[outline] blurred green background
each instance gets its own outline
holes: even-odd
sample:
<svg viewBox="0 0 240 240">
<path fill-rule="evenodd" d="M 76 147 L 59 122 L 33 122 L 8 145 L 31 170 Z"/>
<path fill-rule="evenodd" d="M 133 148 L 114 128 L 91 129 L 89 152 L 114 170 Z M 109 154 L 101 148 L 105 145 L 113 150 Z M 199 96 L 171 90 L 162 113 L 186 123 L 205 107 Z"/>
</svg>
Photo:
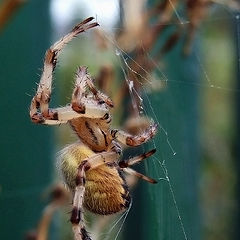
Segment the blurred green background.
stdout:
<svg viewBox="0 0 240 240">
<path fill-rule="evenodd" d="M 236 10 L 220 4 L 209 6 L 208 13 L 197 30 L 190 55 L 184 57 L 182 53 L 186 31 L 183 27 L 181 37 L 175 46 L 157 62 L 157 66 L 151 73 L 155 81 L 161 82 L 165 86 L 151 90 L 144 86 L 142 91 L 144 113 L 160 124 L 158 135 L 148 144 L 134 151 L 130 150 L 124 154 L 125 157 L 146 151 L 156 146 L 157 151 L 156 155 L 136 168 L 149 176 L 159 179 L 159 183 L 153 186 L 140 180 L 133 191 L 133 203 L 121 232 L 121 239 L 203 240 L 240 239 L 239 226 L 239 148 L 239 97 L 240 93 L 239 70 L 240 20 Z M 118 29 L 122 29 L 123 8 L 117 1 L 102 1 L 101 8 L 96 1 L 52 1 L 43 1 L 31 0 L 16 9 L 4 24 L 0 25 L 0 79 L 1 138 L 0 142 L 1 156 L 0 179 L 0 239 L 24 239 L 28 231 L 36 228 L 43 209 L 48 201 L 44 194 L 50 185 L 59 179 L 56 169 L 55 156 L 56 152 L 77 139 L 68 126 L 54 127 L 35 125 L 29 119 L 29 106 L 38 82 L 46 49 L 57 39 L 68 31 L 76 23 L 88 16 L 96 16 L 104 32 L 104 41 L 111 46 L 106 50 L 99 50 L 92 33 L 81 36 L 68 45 L 61 55 L 56 71 L 52 106 L 62 106 L 70 101 L 75 69 L 79 65 L 87 65 L 92 76 L 96 76 L 103 65 L 112 64 L 116 76 L 109 96 L 114 96 L 117 86 L 125 81 L 122 68 L 127 71 L 128 67 L 116 51 L 118 45 L 112 41 L 112 34 Z M 69 217 L 70 205 L 56 214 L 52 224 L 49 239 L 71 239 Z M 178 23 L 176 18 L 154 44 L 151 57 L 175 30 Z M 124 115 L 128 116 L 128 108 L 115 110 L 114 123 L 119 128 L 125 123 Z M 114 239 L 121 226 L 121 221 L 115 228 L 112 234 L 102 234 L 102 239 Z M 183 19 L 187 19 L 181 5 L 177 11 Z M 159 1 L 148 1 L 149 8 Z M 1 0 L 1 10 L 7 1 Z M 89 215 L 88 219 L 94 221 L 95 217 Z M 166 77 L 167 82 L 163 80 L 163 72 Z"/>
</svg>

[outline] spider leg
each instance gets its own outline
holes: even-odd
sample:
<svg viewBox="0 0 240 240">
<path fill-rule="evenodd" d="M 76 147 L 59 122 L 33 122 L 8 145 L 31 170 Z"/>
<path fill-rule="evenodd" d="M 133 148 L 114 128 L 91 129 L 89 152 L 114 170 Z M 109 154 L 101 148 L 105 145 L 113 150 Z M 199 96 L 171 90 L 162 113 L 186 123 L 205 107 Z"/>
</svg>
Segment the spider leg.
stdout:
<svg viewBox="0 0 240 240">
<path fill-rule="evenodd" d="M 133 165 L 138 163 L 151 156 L 156 152 L 156 149 L 152 149 L 152 150 L 146 153 L 144 153 L 142 154 L 129 159 L 127 161 L 123 160 L 122 159 L 119 163 L 119 165 L 121 168 L 125 168 Z"/>
<path fill-rule="evenodd" d="M 76 184 L 73 202 L 73 207 L 70 220 L 71 222 L 75 240 L 91 240 L 91 238 L 89 237 L 84 225 L 83 217 L 83 212 L 82 208 L 83 204 L 85 189 L 86 174 L 85 174 L 88 170 L 96 168 L 104 164 L 114 162 L 118 159 L 119 155 L 117 152 L 103 152 L 96 154 L 82 161 L 78 168 L 78 172 L 75 180 Z"/>
<path fill-rule="evenodd" d="M 126 145 L 131 146 L 138 146 L 146 142 L 152 138 L 157 132 L 157 124 L 153 124 L 143 132 L 137 135 L 132 135 L 121 130 L 116 130 L 116 129 L 111 131 L 111 136 L 112 134 L 113 139 L 115 139 L 119 142 Z"/>
<path fill-rule="evenodd" d="M 97 89 L 94 84 L 91 78 L 89 78 L 91 77 L 87 78 L 87 83 L 90 90 L 94 95 L 100 104 L 101 103 L 106 103 L 109 107 L 113 107 L 113 101 L 108 96 Z"/>
<path fill-rule="evenodd" d="M 86 109 L 86 107 L 82 100 L 85 96 L 86 90 L 86 83 L 87 79 L 89 76 L 87 71 L 87 67 L 83 66 L 79 67 L 78 68 L 76 74 L 75 86 L 73 91 L 71 103 L 72 103 L 72 109 L 77 112 L 80 113 L 84 113 Z"/>
<path fill-rule="evenodd" d="M 122 160 L 119 163 L 119 167 L 125 172 L 131 175 L 137 176 L 137 177 L 142 179 L 148 182 L 153 183 L 157 183 L 157 181 L 136 171 L 131 168 L 128 167 L 131 166 L 137 163 L 138 163 L 143 160 L 152 155 L 156 152 L 156 149 L 152 149 L 152 150 L 146 153 L 144 153 L 135 157 L 131 158 L 126 161 Z"/>
<path fill-rule="evenodd" d="M 72 105 L 72 109 L 76 112 L 80 114 L 84 114 L 85 117 L 92 118 L 100 118 L 108 120 L 109 116 L 108 112 L 107 107 L 106 105 L 101 103 L 105 103 L 109 106 L 113 106 L 110 103 L 111 99 L 106 96 L 107 97 L 103 99 L 105 100 L 100 100 L 99 101 L 100 97 L 97 97 L 97 101 L 91 97 L 89 98 L 86 92 L 87 85 L 89 88 L 89 81 L 91 84 L 91 79 L 87 71 L 87 67 L 83 66 L 79 67 L 78 68 L 76 74 L 75 86 L 73 91 L 71 103 Z M 100 96 L 99 94 L 102 94 L 97 90 L 95 88 L 96 93 L 95 91 L 95 96 Z M 101 95 L 101 96 L 105 96 L 106 95 Z M 92 84 L 95 89 L 93 84 L 92 82 Z"/>
<path fill-rule="evenodd" d="M 44 119 L 52 120 L 56 120 L 56 111 L 49 109 L 49 104 L 51 96 L 52 86 L 52 77 L 54 69 L 56 65 L 58 56 L 63 47 L 81 32 L 85 32 L 88 28 L 89 29 L 99 25 L 96 22 L 90 23 L 94 18 L 90 17 L 85 20 L 74 27 L 71 32 L 66 35 L 50 47 L 47 51 L 45 55 L 44 65 L 42 75 L 37 90 L 36 94 L 33 98 L 31 102 L 30 109 L 30 116 L 33 122 L 40 123 L 44 123 Z"/>
<path fill-rule="evenodd" d="M 101 105 L 105 102 L 109 107 L 113 107 L 113 103 L 111 99 L 107 96 L 96 89 L 92 81 L 92 80 L 87 71 L 87 67 L 86 66 L 82 66 L 77 68 L 75 85 L 72 96 L 72 106 L 73 110 L 79 113 L 84 113 L 86 107 L 82 101 L 85 97 L 87 95 L 86 92 L 86 87 L 88 87 L 95 97 L 97 101 L 96 100 L 96 104 Z"/>
<path fill-rule="evenodd" d="M 86 165 L 85 167 L 82 163 L 80 167 L 79 167 L 77 176 L 75 182 L 76 180 L 76 184 L 73 202 L 73 207 L 70 220 L 72 224 L 72 227 L 74 235 L 74 240 L 91 240 L 91 239 L 88 235 L 84 225 L 82 208 L 84 195 L 85 189 L 85 178 Z"/>
<path fill-rule="evenodd" d="M 100 105 L 104 103 L 106 103 L 109 107 L 113 107 L 113 103 L 111 99 L 106 95 L 97 89 L 94 84 L 92 80 L 87 71 L 87 67 L 83 66 L 81 67 L 79 67 L 76 74 L 76 79 L 75 86 L 72 97 L 72 105 L 74 110 L 78 112 L 82 112 L 80 111 L 84 110 L 84 106 L 81 102 L 81 100 L 84 96 L 86 91 L 86 85 L 87 85 L 89 89 L 95 97 L 97 101 Z"/>
<path fill-rule="evenodd" d="M 107 113 L 108 115 L 108 110 L 104 105 L 100 105 L 100 106 L 94 101 L 85 101 L 84 105 L 85 107 L 85 112 L 79 113 L 73 110 L 71 105 L 66 105 L 68 106 L 52 109 L 54 112 L 54 118 L 51 119 L 42 117 L 38 119 L 39 120 L 35 123 L 39 123 L 47 125 L 57 125 L 66 123 L 71 120 L 75 118 L 83 117 L 96 118 L 103 118 Z"/>
<path fill-rule="evenodd" d="M 146 181 L 153 184 L 157 183 L 157 182 L 156 180 L 144 175 L 143 174 L 136 171 L 131 168 L 124 168 L 123 171 L 131 175 L 133 175 Z"/>
</svg>

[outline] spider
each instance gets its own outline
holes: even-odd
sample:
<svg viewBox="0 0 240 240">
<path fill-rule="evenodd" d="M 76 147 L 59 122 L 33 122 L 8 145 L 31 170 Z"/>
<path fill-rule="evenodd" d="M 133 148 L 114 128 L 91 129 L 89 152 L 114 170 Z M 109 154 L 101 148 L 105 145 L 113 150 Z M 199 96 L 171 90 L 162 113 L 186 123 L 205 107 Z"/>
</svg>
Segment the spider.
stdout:
<svg viewBox="0 0 240 240">
<path fill-rule="evenodd" d="M 90 17 L 80 23 L 73 28 L 71 32 L 66 35 L 50 47 L 46 53 L 42 75 L 36 93 L 31 102 L 30 109 L 30 118 L 35 123 L 50 125 L 56 125 L 68 122 L 79 138 L 79 141 L 64 148 L 60 153 L 60 166 L 65 183 L 73 193 L 73 203 L 70 220 L 72 224 L 73 234 L 75 240 L 91 240 L 86 230 L 83 217 L 83 209 L 86 209 L 96 214 L 105 215 L 112 214 L 126 210 L 129 206 L 131 200 L 127 184 L 123 173 L 134 175 L 151 183 L 156 183 L 156 181 L 134 170 L 130 167 L 155 153 L 156 149 L 150 151 L 126 160 L 119 160 L 122 151 L 120 144 L 128 146 L 137 146 L 143 144 L 154 136 L 157 131 L 157 125 L 153 123 L 144 131 L 140 134 L 136 135 L 132 135 L 121 130 L 111 129 L 111 122 L 110 109 L 113 108 L 113 103 L 110 98 L 95 87 L 94 83 L 85 66 L 78 67 L 76 74 L 75 85 L 72 95 L 71 103 L 67 106 L 54 109 L 50 109 L 49 105 L 51 93 L 52 77 L 59 53 L 65 45 L 80 33 L 84 32 L 89 29 L 98 26 L 97 22 L 90 22 L 94 19 Z"/>
</svg>

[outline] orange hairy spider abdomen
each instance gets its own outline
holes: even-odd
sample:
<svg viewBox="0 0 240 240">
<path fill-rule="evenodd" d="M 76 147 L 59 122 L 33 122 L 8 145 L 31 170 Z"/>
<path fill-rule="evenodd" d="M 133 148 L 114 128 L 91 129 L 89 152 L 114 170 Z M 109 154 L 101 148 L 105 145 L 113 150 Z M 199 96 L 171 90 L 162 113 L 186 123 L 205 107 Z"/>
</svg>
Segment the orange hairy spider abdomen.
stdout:
<svg viewBox="0 0 240 240">
<path fill-rule="evenodd" d="M 86 172 L 85 187 L 85 192 L 84 196 L 83 205 L 90 211 L 94 213 L 102 215 L 106 215 L 116 213 L 121 211 L 127 209 L 129 205 L 131 200 L 127 185 L 123 176 L 121 168 L 117 168 L 117 165 L 113 163 L 114 164 L 108 164 L 102 165 L 96 168 L 91 169 Z M 66 183 L 70 189 L 74 190 L 76 186 L 75 181 L 77 175 L 77 171 L 78 167 L 82 162 L 84 160 L 95 154 L 92 150 L 85 145 L 79 143 L 75 143 L 65 148 L 61 151 L 60 160 L 60 166 L 64 179 Z"/>
</svg>

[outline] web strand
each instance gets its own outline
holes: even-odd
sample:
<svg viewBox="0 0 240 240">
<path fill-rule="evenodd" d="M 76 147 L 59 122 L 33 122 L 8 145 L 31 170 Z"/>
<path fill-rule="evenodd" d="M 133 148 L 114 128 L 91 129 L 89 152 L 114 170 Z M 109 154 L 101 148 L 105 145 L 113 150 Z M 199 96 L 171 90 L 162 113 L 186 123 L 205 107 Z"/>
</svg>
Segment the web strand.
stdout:
<svg viewBox="0 0 240 240">
<path fill-rule="evenodd" d="M 143 99 L 142 98 L 139 94 L 134 87 L 134 86 L 128 78 L 127 73 L 122 64 L 123 63 L 124 63 L 127 70 L 132 72 L 139 76 L 143 79 L 145 80 L 146 78 L 142 76 L 132 69 L 131 68 L 127 62 L 127 60 L 123 55 L 123 54 L 134 61 L 134 63 L 139 64 L 131 58 L 126 52 L 122 51 L 118 45 L 115 45 L 114 41 L 111 40 L 111 43 L 116 47 L 116 54 L 120 59 L 120 64 L 125 80 L 129 87 L 129 91 L 131 98 L 133 107 L 136 113 L 138 110 L 138 105 L 137 107 L 136 101 L 133 95 L 133 92 L 135 92 L 135 96 L 137 96 L 142 104 Z M 159 179 L 167 181 L 169 186 L 170 191 L 173 201 L 178 217 L 180 224 L 184 237 L 185 240 L 188 240 L 180 212 L 178 206 L 171 182 L 168 176 L 166 166 L 160 163 L 161 167 L 162 168 L 165 175 L 165 178 L 159 178 Z M 173 155 L 176 155 L 176 151 L 174 149 L 171 144 L 168 136 L 168 132 L 162 126 L 158 120 L 149 98 L 147 95 L 145 87 L 141 84 L 145 99 L 147 100 L 147 103 L 154 118 L 154 121 L 157 122 L 161 130 L 162 130 L 166 137 L 166 141 Z M 142 70 L 149 75 L 151 74 L 141 66 Z M 117 238 L 122 227 L 123 223 L 122 224 L 119 230 L 115 239 Z M 157 147 L 154 140 L 152 140 L 155 149 Z M 146 113 L 144 104 L 142 108 L 145 113 Z M 164 78 L 168 79 L 167 78 L 165 74 L 163 74 Z M 124 220 L 124 222 L 127 216 L 128 215 L 125 215 Z M 155 161 L 153 161 L 154 165 L 155 165 Z M 115 227 L 117 223 L 113 225 Z M 109 39 L 108 35 L 106 38 Z M 157 169 L 157 167 L 154 168 Z"/>
<path fill-rule="evenodd" d="M 174 205 L 174 206 L 176 210 L 180 225 L 185 240 L 189 240 L 188 239 L 183 222 L 178 205 L 176 199 L 174 191 L 169 177 L 167 169 L 165 164 L 165 160 L 162 161 L 164 162 L 159 161 L 156 157 L 154 157 L 155 161 L 156 159 L 162 169 L 165 176 L 165 178 L 158 178 L 161 180 L 167 181 L 170 191 Z"/>
<path fill-rule="evenodd" d="M 142 93 L 144 97 L 140 96 L 139 92 L 134 88 L 134 83 L 128 76 L 128 71 L 134 74 L 138 77 L 146 82 L 147 84 L 152 85 L 152 74 L 142 66 L 125 51 L 120 47 L 116 41 L 111 38 L 104 30 L 104 36 L 108 42 L 110 42 L 115 50 L 116 48 L 115 54 L 118 58 L 122 73 L 123 73 L 125 81 L 128 86 L 132 104 L 135 113 L 139 114 L 139 107 L 137 103 L 136 98 L 140 100 L 142 110 L 146 115 L 147 113 L 146 109 L 151 112 L 155 122 L 157 122 L 160 128 L 165 136 L 165 140 L 167 143 L 173 156 L 175 156 L 176 152 L 173 147 L 170 140 L 167 130 L 160 123 L 150 100 L 147 93 L 147 89 L 141 81 L 137 80 L 141 87 Z M 153 63 L 155 67 L 161 74 L 164 81 L 168 84 L 174 83 L 178 83 L 186 85 L 192 85 L 204 88 L 210 88 L 222 91 L 236 92 L 240 92 L 240 89 L 236 89 L 232 88 L 222 87 L 214 84 L 207 71 L 202 61 L 197 53 L 194 53 L 198 65 L 205 79 L 201 82 L 189 82 L 171 79 L 170 80 L 163 71 L 160 66 L 151 56 L 147 51 L 146 54 L 148 59 Z M 170 192 L 174 206 L 176 210 L 177 215 L 181 230 L 185 240 L 189 240 L 188 239 L 176 198 L 172 184 L 169 177 L 167 168 L 164 161 L 162 162 L 155 157 L 154 156 L 154 160 L 157 160 L 164 174 L 164 177 L 158 177 L 159 180 L 167 181 Z M 237 31 L 238 47 L 238 51 L 240 51 L 240 46 L 239 42 L 240 34 L 240 26 L 239 28 L 240 19 L 239 15 L 236 16 L 237 24 Z M 144 76 L 130 67 L 129 60 L 135 64 L 144 72 Z M 185 24 L 182 20 L 177 11 L 171 0 L 169 1 L 180 23 L 181 24 Z M 212 21 L 216 21 L 224 19 L 232 19 L 233 17 L 232 15 L 231 17 L 217 18 L 210 20 L 204 20 L 204 23 Z M 123 223 L 122 223 L 120 228 L 115 239 L 117 239 L 122 227 Z M 157 147 L 155 141 L 153 140 L 151 141 L 155 148 Z M 155 171 L 157 171 L 156 165 L 156 161 L 153 161 Z M 127 216 L 127 213 L 124 217 L 124 222 Z M 166 24 L 167 25 L 174 25 L 174 23 Z M 238 59 L 239 63 L 240 66 L 240 59 Z"/>
<path fill-rule="evenodd" d="M 185 24 L 184 23 L 181 18 L 180 15 L 179 15 L 177 10 L 172 1 L 173 0 L 168 0 L 171 6 L 172 7 L 175 14 L 181 25 Z"/>
</svg>

